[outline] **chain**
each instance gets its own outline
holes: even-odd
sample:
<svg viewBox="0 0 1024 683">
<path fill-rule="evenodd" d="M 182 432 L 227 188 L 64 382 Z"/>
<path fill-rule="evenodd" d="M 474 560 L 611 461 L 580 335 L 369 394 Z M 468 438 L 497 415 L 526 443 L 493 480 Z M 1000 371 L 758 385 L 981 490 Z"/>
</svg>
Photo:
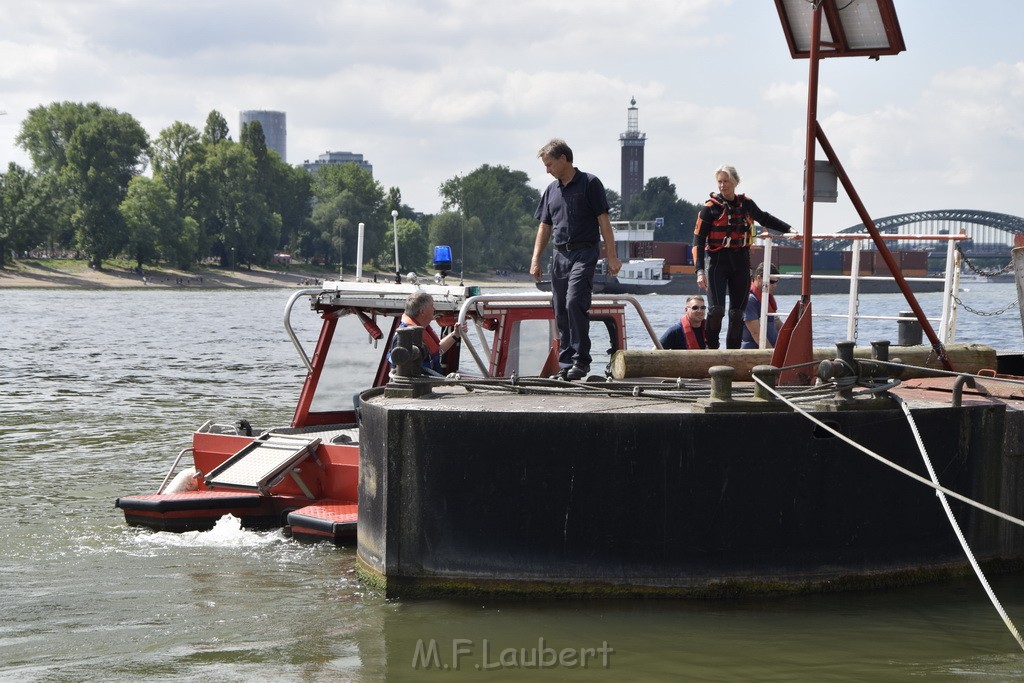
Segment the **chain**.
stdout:
<svg viewBox="0 0 1024 683">
<path fill-rule="evenodd" d="M 1013 268 L 1013 264 L 1012 260 L 999 270 L 995 271 L 991 271 L 985 270 L 975 265 L 966 255 L 961 248 L 960 244 L 956 244 L 955 248 L 959 253 L 964 263 L 970 270 L 979 275 L 985 277 L 990 277 L 1004 274 L 1008 272 Z"/>
<path fill-rule="evenodd" d="M 988 312 L 982 311 L 972 308 L 955 295 L 952 296 L 957 305 L 969 312 L 979 316 L 997 316 L 1007 312 L 1019 304 L 1019 300 L 1015 300 L 1003 308 L 999 310 Z"/>
</svg>

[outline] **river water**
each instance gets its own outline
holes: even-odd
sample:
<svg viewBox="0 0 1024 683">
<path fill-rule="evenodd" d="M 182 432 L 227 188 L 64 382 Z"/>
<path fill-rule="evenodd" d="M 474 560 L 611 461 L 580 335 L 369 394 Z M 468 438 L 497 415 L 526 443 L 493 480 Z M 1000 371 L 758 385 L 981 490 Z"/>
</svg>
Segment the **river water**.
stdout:
<svg viewBox="0 0 1024 683">
<path fill-rule="evenodd" d="M 284 681 L 577 680 L 825 681 L 870 680 L 1012 680 L 1024 677 L 1024 657 L 974 580 L 891 591 L 732 601 L 613 600 L 559 601 L 442 600 L 388 601 L 356 580 L 354 549 L 297 544 L 276 532 L 249 532 L 226 520 L 211 532 L 175 535 L 128 528 L 112 503 L 117 496 L 154 491 L 177 451 L 188 446 L 191 431 L 208 419 L 246 419 L 260 425 L 288 423 L 304 372 L 280 325 L 288 290 L 211 291 L 0 290 L 0 553 L 0 679 L 22 681 L 137 680 Z M 1019 315 L 1015 306 L 1001 316 L 960 315 L 957 340 L 1022 349 Z M 965 303 L 979 311 L 992 312 L 1014 301 L 1013 285 L 985 284 L 960 294 Z M 1024 577 L 993 577 L 993 585 L 1012 618 L 1024 624 Z M 641 297 L 658 332 L 679 314 L 679 297 Z M 295 315 L 299 336 L 311 344 L 318 325 L 300 303 Z M 860 342 L 896 335 L 894 322 L 861 327 Z M 907 307 L 897 297 L 878 295 L 861 299 L 892 314 Z M 845 311 L 844 297 L 818 297 L 814 312 Z M 825 339 L 845 337 L 843 324 L 824 320 L 815 326 Z M 936 311 L 942 295 L 921 298 L 927 312 Z M 779 309 L 789 311 L 794 301 L 783 297 Z"/>
</svg>

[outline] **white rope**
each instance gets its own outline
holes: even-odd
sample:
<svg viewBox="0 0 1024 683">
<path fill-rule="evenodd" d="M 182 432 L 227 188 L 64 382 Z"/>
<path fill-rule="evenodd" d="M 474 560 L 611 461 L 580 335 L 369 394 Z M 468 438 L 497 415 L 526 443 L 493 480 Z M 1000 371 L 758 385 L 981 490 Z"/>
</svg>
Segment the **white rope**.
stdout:
<svg viewBox="0 0 1024 683">
<path fill-rule="evenodd" d="M 900 397 L 894 396 L 901 406 L 910 423 L 912 431 L 932 480 L 922 477 L 888 460 L 882 456 L 859 444 L 819 420 L 788 400 L 759 377 L 753 376 L 755 381 L 796 412 L 843 441 L 883 464 L 935 490 L 966 554 L 994 606 L 1020 647 L 1024 650 L 1024 644 L 1019 633 L 1001 605 L 981 571 L 974 556 L 966 542 L 948 504 L 946 495 L 1017 525 L 1024 526 L 1023 521 L 968 498 L 939 484 L 936 476 L 907 405 Z"/>
<path fill-rule="evenodd" d="M 1022 650 L 1024 650 L 1024 641 L 990 586 L 972 551 L 968 544 L 944 494 L 941 490 L 937 490 L 936 494 L 967 557 L 979 580 L 996 610 Z M 938 485 L 938 478 L 919 433 L 909 407 L 903 399 L 897 396 L 895 398 L 905 414 L 932 482 Z"/>
<path fill-rule="evenodd" d="M 793 410 L 829 433 L 881 463 L 930 488 L 943 493 L 964 503 L 1016 525 L 1024 527 L 1024 521 L 971 499 L 955 491 L 950 490 L 895 463 L 859 444 L 843 434 L 837 431 L 787 399 L 781 394 L 758 377 L 754 376 L 753 380 L 763 387 Z"/>
</svg>

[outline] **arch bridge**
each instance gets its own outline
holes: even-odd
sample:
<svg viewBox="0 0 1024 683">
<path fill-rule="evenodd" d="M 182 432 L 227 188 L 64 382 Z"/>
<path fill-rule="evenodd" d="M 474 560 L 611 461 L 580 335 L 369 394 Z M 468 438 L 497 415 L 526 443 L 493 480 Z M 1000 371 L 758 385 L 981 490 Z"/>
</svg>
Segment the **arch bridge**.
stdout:
<svg viewBox="0 0 1024 683">
<path fill-rule="evenodd" d="M 914 239 L 914 235 L 958 234 L 962 229 L 971 239 L 960 244 L 963 252 L 975 256 L 1006 256 L 1010 248 L 1024 239 L 1024 218 L 1008 214 L 968 209 L 949 209 L 912 212 L 890 216 L 875 220 L 875 225 L 882 234 L 906 235 L 907 239 L 888 243 L 892 250 L 911 250 L 932 251 L 936 249 L 935 242 Z M 814 242 L 814 251 L 838 251 L 850 249 L 852 240 L 838 238 Z M 838 233 L 864 234 L 868 231 L 862 223 L 842 230 Z"/>
</svg>

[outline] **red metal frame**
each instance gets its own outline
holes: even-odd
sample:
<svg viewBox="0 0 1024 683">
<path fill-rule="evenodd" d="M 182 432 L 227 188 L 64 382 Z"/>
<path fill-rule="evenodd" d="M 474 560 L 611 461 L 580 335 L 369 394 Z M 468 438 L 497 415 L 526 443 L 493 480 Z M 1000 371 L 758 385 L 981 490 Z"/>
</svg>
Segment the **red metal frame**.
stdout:
<svg viewBox="0 0 1024 683">
<path fill-rule="evenodd" d="M 935 333 L 844 170 L 818 122 L 817 109 L 820 59 L 827 57 L 894 55 L 906 49 L 892 0 L 861 0 L 876 2 L 888 42 L 887 48 L 852 49 L 846 38 L 841 9 L 836 7 L 836 0 L 818 0 L 813 3 L 809 49 L 805 52 L 796 47 L 791 21 L 784 0 L 776 0 L 776 5 L 793 58 L 809 58 L 807 114 L 806 118 L 801 296 L 782 328 L 772 358 L 772 364 L 782 368 L 813 362 L 813 337 L 811 307 L 813 216 L 816 144 L 820 144 L 889 269 L 946 369 L 953 369 L 943 345 Z M 800 368 L 781 372 L 779 384 L 809 384 L 813 378 L 809 372 Z M 827 44 L 828 50 L 822 51 L 822 20 L 827 20 L 833 42 Z"/>
</svg>

